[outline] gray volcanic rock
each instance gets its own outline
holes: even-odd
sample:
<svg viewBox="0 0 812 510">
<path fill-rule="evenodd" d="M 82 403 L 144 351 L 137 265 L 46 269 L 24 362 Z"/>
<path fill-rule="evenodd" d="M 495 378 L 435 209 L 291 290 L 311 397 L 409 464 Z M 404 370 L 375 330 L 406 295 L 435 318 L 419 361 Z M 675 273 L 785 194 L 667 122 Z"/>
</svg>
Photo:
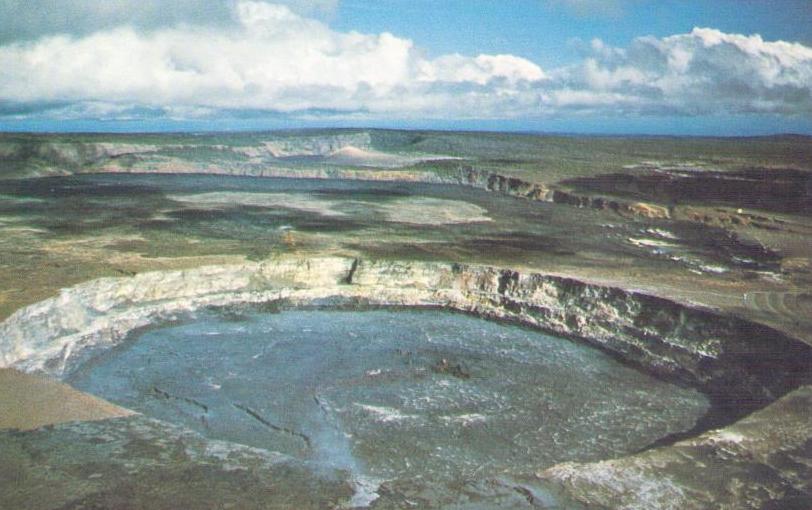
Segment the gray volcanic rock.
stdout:
<svg viewBox="0 0 812 510">
<path fill-rule="evenodd" d="M 0 483 L 4 489 L 0 493 L 0 508 L 53 509 L 107 508 L 194 509 L 236 508 L 245 509 L 313 509 L 334 508 L 351 497 L 353 489 L 344 472 L 322 468 L 320 477 L 306 463 L 280 454 L 227 442 L 210 440 L 186 429 L 140 416 L 101 421 L 70 423 L 23 432 L 10 430 L 0 431 Z"/>
<path fill-rule="evenodd" d="M 652 450 L 638 455 L 588 464 L 564 463 L 538 474 L 541 479 L 558 483 L 572 496 L 586 505 L 623 509 L 651 508 L 676 510 L 716 508 L 724 509 L 757 508 L 780 509 L 812 507 L 812 425 L 808 417 L 812 406 L 812 386 L 804 386 L 784 397 L 767 408 L 723 429 L 709 432 L 669 447 Z"/>
</svg>

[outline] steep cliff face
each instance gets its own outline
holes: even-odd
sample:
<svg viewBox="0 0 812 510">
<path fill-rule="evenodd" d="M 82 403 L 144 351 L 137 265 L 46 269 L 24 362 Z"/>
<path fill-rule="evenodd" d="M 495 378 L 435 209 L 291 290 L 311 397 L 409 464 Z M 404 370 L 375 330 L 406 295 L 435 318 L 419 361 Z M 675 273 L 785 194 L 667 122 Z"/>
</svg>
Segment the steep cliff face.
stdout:
<svg viewBox="0 0 812 510">
<path fill-rule="evenodd" d="M 480 170 L 468 165 L 462 165 L 446 180 L 451 183 L 466 185 L 481 189 L 522 197 L 534 200 L 553 201 L 555 193 L 545 185 L 532 183 L 513 177 L 504 176 L 496 173 Z"/>
<path fill-rule="evenodd" d="M 6 162 L 16 162 L 33 168 L 39 165 L 62 167 L 67 171 L 81 171 L 86 167 L 126 156 L 136 156 L 162 152 L 171 153 L 178 150 L 212 150 L 216 152 L 231 152 L 253 156 L 264 156 L 276 158 L 299 156 L 324 156 L 346 147 L 355 147 L 359 149 L 370 149 L 372 145 L 371 135 L 367 132 L 312 135 L 267 136 L 263 139 L 254 137 L 234 141 L 230 144 L 223 144 L 219 139 L 205 139 L 199 140 L 194 137 L 179 138 L 169 143 L 154 137 L 139 141 L 94 140 L 90 139 L 79 140 L 17 137 L 0 139 L 0 158 Z M 182 155 L 174 154 L 180 157 L 189 156 L 189 154 Z"/>
<path fill-rule="evenodd" d="M 664 299 L 568 279 L 536 274 L 522 274 L 510 271 L 499 271 L 486 282 L 481 282 L 477 290 L 489 302 L 484 314 L 514 319 L 565 335 L 584 339 L 651 371 L 702 386 L 714 397 L 725 400 L 757 400 L 765 403 L 795 387 L 808 378 L 807 371 L 812 364 L 809 347 L 768 328 L 708 311 L 683 306 Z"/>
<path fill-rule="evenodd" d="M 0 359 L 3 365 L 61 375 L 96 349 L 111 346 L 123 339 L 127 332 L 156 320 L 201 307 L 282 301 L 293 303 L 346 302 L 374 305 L 443 306 L 493 318 L 510 320 L 549 331 L 583 339 L 649 371 L 700 386 L 719 399 L 767 402 L 804 382 L 812 362 L 812 348 L 768 328 L 708 311 L 686 307 L 660 298 L 549 275 L 521 273 L 489 267 L 436 263 L 370 261 L 336 258 L 288 259 L 174 272 L 147 273 L 128 278 L 105 278 L 63 290 L 59 296 L 19 310 L 0 326 Z"/>
<path fill-rule="evenodd" d="M 154 136 L 132 137 L 127 141 L 95 140 L 91 137 L 63 138 L 8 136 L 0 139 L 0 160 L 3 164 L 0 179 L 107 172 L 166 173 L 187 172 L 230 175 L 251 175 L 262 176 L 266 169 L 290 166 L 289 171 L 305 170 L 304 178 L 308 177 L 307 171 L 316 170 L 367 167 L 384 169 L 405 167 L 425 160 L 449 159 L 449 156 L 412 153 L 384 152 L 377 150 L 370 132 L 337 132 L 314 134 L 255 134 L 237 138 L 213 135 L 170 137 L 168 141 Z"/>
<path fill-rule="evenodd" d="M 653 204 L 626 201 L 595 196 L 576 194 L 543 184 L 530 182 L 514 177 L 505 176 L 497 173 L 480 170 L 472 166 L 462 165 L 450 177 L 446 178 L 446 182 L 465 185 L 518 197 L 579 207 L 613 211 L 622 214 L 643 216 L 651 218 L 671 218 L 671 212 L 668 208 Z"/>
<path fill-rule="evenodd" d="M 267 141 L 263 147 L 274 157 L 311 156 L 325 156 L 347 147 L 352 147 L 365 150 L 371 148 L 372 142 L 370 134 L 366 132 L 343 134 L 315 137 L 293 137 Z"/>
</svg>

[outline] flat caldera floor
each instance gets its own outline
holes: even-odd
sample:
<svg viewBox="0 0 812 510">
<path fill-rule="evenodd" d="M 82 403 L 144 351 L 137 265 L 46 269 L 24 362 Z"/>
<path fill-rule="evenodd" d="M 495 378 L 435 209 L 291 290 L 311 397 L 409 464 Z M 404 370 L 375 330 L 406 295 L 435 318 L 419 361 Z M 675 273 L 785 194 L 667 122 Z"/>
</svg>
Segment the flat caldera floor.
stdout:
<svg viewBox="0 0 812 510">
<path fill-rule="evenodd" d="M 434 309 L 358 311 L 296 310 L 277 312 L 203 312 L 185 322 L 165 325 L 132 335 L 125 344 L 82 366 L 68 380 L 77 388 L 158 419 L 194 429 L 205 436 L 274 451 L 352 474 L 358 493 L 392 480 L 422 480 L 433 484 L 475 478 L 521 476 L 562 461 L 602 459 L 636 451 L 669 434 L 690 429 L 709 407 L 700 392 L 666 383 L 621 364 L 594 348 L 524 328 Z"/>
</svg>

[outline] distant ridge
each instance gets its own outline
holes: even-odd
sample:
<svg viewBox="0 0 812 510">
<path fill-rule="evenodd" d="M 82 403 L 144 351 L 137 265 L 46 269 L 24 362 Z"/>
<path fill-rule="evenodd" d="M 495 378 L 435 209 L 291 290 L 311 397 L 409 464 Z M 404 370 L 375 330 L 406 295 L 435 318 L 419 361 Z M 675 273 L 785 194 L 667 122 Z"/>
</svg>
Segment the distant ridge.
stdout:
<svg viewBox="0 0 812 510">
<path fill-rule="evenodd" d="M 778 133 L 778 134 L 758 136 L 748 137 L 742 137 L 744 138 L 748 138 L 779 139 L 791 141 L 812 141 L 812 135 L 808 135 L 797 133 Z"/>
</svg>

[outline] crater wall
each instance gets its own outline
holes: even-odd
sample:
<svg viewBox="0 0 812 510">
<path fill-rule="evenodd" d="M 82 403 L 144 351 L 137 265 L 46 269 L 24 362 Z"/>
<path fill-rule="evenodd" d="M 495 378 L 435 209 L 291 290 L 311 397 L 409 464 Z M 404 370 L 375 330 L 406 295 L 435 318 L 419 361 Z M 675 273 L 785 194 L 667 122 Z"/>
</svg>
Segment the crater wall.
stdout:
<svg viewBox="0 0 812 510">
<path fill-rule="evenodd" d="M 292 304 L 347 303 L 378 306 L 442 306 L 495 319 L 510 320 L 589 342 L 655 374 L 698 385 L 717 398 L 765 404 L 804 382 L 812 365 L 812 348 L 770 328 L 704 309 L 693 308 L 656 297 L 556 276 L 461 264 L 377 261 L 342 258 L 276 259 L 228 266 L 211 266 L 192 270 L 148 273 L 122 278 L 102 278 L 63 290 L 58 296 L 19 310 L 0 325 L 0 361 L 3 365 L 60 376 L 97 350 L 117 344 L 133 329 L 202 307 L 255 303 L 283 302 Z"/>
</svg>

